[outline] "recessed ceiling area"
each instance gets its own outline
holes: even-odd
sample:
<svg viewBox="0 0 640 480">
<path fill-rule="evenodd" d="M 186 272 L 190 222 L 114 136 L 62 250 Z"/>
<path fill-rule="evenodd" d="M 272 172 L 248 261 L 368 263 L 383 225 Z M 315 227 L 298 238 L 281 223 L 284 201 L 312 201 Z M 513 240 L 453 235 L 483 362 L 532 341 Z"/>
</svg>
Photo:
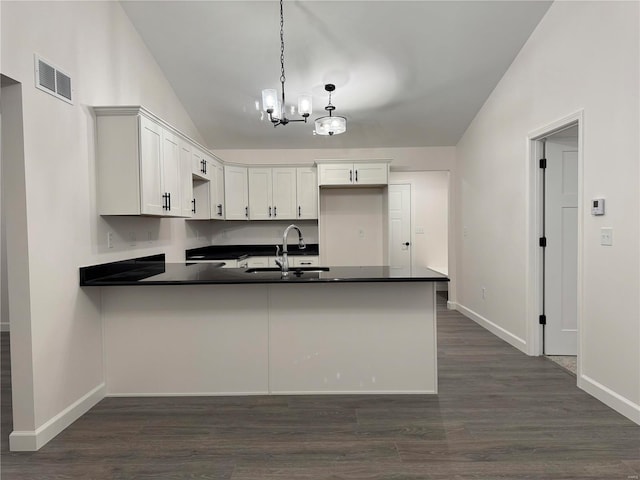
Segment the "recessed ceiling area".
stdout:
<svg viewBox="0 0 640 480">
<path fill-rule="evenodd" d="M 285 64 L 287 104 L 295 105 L 297 94 L 308 93 L 313 95 L 313 111 L 308 124 L 296 123 L 274 128 L 259 107 L 262 88 L 279 88 L 280 68 L 279 1 L 123 1 L 122 6 L 152 53 L 209 147 L 219 149 L 413 147 L 455 145 L 550 6 L 550 1 L 284 1 Z M 347 117 L 348 125 L 346 134 L 331 137 L 313 135 L 313 120 L 323 115 L 327 97 L 324 86 L 327 82 L 337 85 L 331 99 L 337 114 Z"/>
</svg>

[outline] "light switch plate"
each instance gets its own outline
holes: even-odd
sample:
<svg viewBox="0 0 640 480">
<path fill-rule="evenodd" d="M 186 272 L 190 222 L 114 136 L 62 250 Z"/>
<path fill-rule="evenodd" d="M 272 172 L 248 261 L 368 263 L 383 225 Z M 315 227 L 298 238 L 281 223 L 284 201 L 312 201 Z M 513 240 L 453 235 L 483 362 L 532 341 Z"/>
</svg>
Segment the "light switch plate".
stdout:
<svg viewBox="0 0 640 480">
<path fill-rule="evenodd" d="M 602 227 L 601 229 L 600 244 L 604 246 L 612 246 L 613 244 L 613 228 L 609 227 Z"/>
</svg>

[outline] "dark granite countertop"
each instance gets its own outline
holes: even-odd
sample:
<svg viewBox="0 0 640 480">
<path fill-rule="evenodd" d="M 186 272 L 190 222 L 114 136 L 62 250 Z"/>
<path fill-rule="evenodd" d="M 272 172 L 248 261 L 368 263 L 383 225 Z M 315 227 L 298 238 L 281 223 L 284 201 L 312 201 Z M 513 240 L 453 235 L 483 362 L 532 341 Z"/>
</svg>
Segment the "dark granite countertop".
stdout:
<svg viewBox="0 0 640 480">
<path fill-rule="evenodd" d="M 275 244 L 260 245 L 214 245 L 186 250 L 185 255 L 185 260 L 212 260 L 235 259 L 243 259 L 252 256 L 275 256 Z M 319 252 L 318 244 L 307 244 L 306 248 L 301 250 L 295 242 L 288 245 L 288 253 L 290 256 L 299 255 L 310 255 L 317 256 Z"/>
<path fill-rule="evenodd" d="M 80 286 L 166 285 L 221 284 L 256 284 L 354 282 L 433 282 L 450 280 L 444 275 L 426 268 L 409 270 L 395 269 L 385 266 L 333 267 L 309 267 L 305 269 L 291 268 L 289 276 L 283 277 L 278 269 L 268 269 L 220 268 L 221 264 L 213 263 L 165 263 L 164 254 L 80 268 Z"/>
</svg>

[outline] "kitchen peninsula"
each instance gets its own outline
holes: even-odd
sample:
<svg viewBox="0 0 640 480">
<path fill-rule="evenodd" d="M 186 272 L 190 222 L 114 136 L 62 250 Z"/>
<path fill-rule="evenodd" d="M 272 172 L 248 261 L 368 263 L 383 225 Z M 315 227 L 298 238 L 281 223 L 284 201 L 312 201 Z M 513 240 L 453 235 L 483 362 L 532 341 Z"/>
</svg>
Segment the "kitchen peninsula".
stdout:
<svg viewBox="0 0 640 480">
<path fill-rule="evenodd" d="M 221 395 L 343 393 L 437 393 L 435 282 L 447 281 L 447 277 L 428 269 L 405 271 L 382 267 L 314 267 L 295 269 L 285 278 L 275 269 L 220 268 L 216 263 L 164 263 L 164 254 L 149 257 L 80 268 L 80 280 L 83 287 L 101 287 L 107 394 L 128 396 L 149 395 Z"/>
</svg>

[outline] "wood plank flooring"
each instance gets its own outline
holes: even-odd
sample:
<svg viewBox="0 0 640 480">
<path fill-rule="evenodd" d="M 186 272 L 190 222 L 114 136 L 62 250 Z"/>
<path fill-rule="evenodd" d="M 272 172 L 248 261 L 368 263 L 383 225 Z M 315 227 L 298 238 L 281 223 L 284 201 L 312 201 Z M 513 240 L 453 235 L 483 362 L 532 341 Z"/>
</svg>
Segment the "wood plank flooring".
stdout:
<svg viewBox="0 0 640 480">
<path fill-rule="evenodd" d="M 440 394 L 436 396 L 385 395 L 130 398 L 107 398 L 39 451 L 31 453 L 8 453 L 8 435 L 11 430 L 11 408 L 8 334 L 2 334 L 1 397 L 1 476 L 2 480 L 203 479 L 253 480 L 258 479 L 340 479 L 537 480 L 631 480 L 640 478 L 640 428 L 576 387 L 575 376 L 543 357 L 528 357 L 456 312 L 448 311 L 440 298 L 438 320 Z"/>
</svg>

